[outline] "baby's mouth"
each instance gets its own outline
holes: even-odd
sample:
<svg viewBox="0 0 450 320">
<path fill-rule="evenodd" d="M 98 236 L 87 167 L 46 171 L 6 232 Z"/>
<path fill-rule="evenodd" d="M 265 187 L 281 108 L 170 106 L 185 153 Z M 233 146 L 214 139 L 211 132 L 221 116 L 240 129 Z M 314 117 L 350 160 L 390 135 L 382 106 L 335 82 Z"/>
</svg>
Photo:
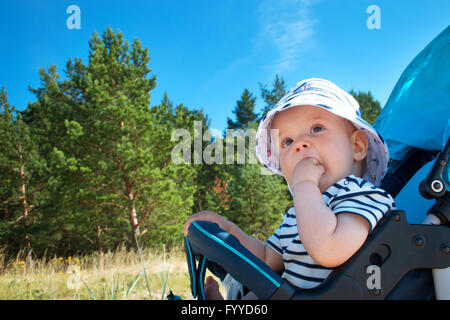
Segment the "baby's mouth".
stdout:
<svg viewBox="0 0 450 320">
<path fill-rule="evenodd" d="M 321 161 L 315 157 L 311 156 L 307 156 L 302 160 L 308 159 L 312 159 L 316 160 L 318 165 L 322 165 Z"/>
</svg>

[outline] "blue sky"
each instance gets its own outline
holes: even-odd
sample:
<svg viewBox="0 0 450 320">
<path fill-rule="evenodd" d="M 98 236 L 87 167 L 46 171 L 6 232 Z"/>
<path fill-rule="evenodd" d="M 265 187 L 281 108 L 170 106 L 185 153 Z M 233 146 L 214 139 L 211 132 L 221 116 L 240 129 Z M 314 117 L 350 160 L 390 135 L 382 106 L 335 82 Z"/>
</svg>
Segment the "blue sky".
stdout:
<svg viewBox="0 0 450 320">
<path fill-rule="evenodd" d="M 103 32 L 109 24 L 115 31 L 119 29 L 130 42 L 137 36 L 149 50 L 150 66 L 157 78 L 157 86 L 151 96 L 151 105 L 159 103 L 165 91 L 175 104 L 182 103 L 191 108 L 203 107 L 211 120 L 211 127 L 222 131 L 226 125 L 226 117 L 233 117 L 232 110 L 245 87 L 257 96 L 257 112 L 264 106 L 260 96 L 259 83 L 271 85 L 277 73 L 284 78 L 288 87 L 307 77 L 322 77 L 330 79 L 346 90 L 370 90 L 383 106 L 401 73 L 420 50 L 450 23 L 450 0 L 417 1 L 387 0 L 199 0 L 96 1 L 56 0 L 10 1 L 0 0 L 0 84 L 7 88 L 10 103 L 22 109 L 35 98 L 28 90 L 28 86 L 39 87 L 38 67 L 56 64 L 61 77 L 68 58 L 80 57 L 87 63 L 88 43 L 93 31 Z M 67 6 L 77 4 L 81 11 L 81 29 L 69 30 L 65 24 L 70 15 L 66 13 Z M 367 29 L 366 22 L 370 15 L 365 9 L 374 4 L 380 7 L 381 29 Z"/>
<path fill-rule="evenodd" d="M 159 104 L 166 90 L 172 102 L 197 109 L 203 107 L 211 120 L 211 128 L 222 131 L 244 89 L 248 88 L 257 97 L 257 112 L 264 106 L 260 97 L 259 82 L 271 86 L 276 74 L 281 75 L 289 88 L 302 79 L 310 77 L 322 77 L 331 80 L 346 90 L 370 90 L 383 107 L 400 75 L 412 59 L 437 35 L 450 24 L 450 0 L 199 0 L 153 0 L 141 1 L 93 0 L 87 1 L 43 0 L 14 1 L 0 0 L 0 86 L 6 86 L 10 103 L 22 111 L 34 97 L 27 88 L 40 86 L 38 68 L 56 64 L 61 77 L 68 58 L 80 57 L 87 64 L 89 38 L 96 29 L 101 34 L 109 24 L 115 31 L 120 30 L 131 43 L 136 36 L 149 48 L 150 66 L 157 78 L 157 87 L 151 94 L 151 105 Z M 81 29 L 69 30 L 65 24 L 70 15 L 65 12 L 73 3 L 81 9 Z M 417 195 L 399 196 L 400 207 L 407 210 L 430 207 L 427 201 L 419 205 L 410 198 L 418 198 L 417 181 L 412 187 Z M 370 16 L 366 11 L 371 4 L 380 7 L 381 29 L 369 29 L 365 23 Z"/>
</svg>

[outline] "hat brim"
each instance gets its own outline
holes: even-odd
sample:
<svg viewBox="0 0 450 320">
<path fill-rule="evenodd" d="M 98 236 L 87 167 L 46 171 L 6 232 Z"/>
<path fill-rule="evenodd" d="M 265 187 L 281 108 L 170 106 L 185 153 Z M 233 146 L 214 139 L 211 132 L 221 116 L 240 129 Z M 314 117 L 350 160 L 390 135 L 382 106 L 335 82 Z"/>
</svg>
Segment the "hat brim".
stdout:
<svg viewBox="0 0 450 320">
<path fill-rule="evenodd" d="M 277 153 L 276 146 L 272 146 L 271 131 L 272 122 L 276 114 L 284 110 L 294 107 L 299 107 L 309 105 L 324 109 L 336 115 L 348 120 L 358 129 L 363 131 L 367 136 L 369 145 L 366 160 L 366 169 L 363 178 L 371 182 L 376 186 L 380 183 L 386 171 L 389 160 L 389 153 L 386 145 L 381 137 L 370 124 L 365 121 L 358 113 L 348 108 L 333 108 L 328 105 L 337 103 L 324 96 L 317 96 L 313 97 L 309 94 L 302 95 L 300 94 L 288 101 L 282 100 L 271 110 L 267 114 L 260 123 L 258 129 L 256 136 L 256 154 L 258 159 L 263 165 L 276 174 L 283 175 L 281 171 L 279 160 Z M 344 112 L 348 110 L 351 112 Z"/>
</svg>

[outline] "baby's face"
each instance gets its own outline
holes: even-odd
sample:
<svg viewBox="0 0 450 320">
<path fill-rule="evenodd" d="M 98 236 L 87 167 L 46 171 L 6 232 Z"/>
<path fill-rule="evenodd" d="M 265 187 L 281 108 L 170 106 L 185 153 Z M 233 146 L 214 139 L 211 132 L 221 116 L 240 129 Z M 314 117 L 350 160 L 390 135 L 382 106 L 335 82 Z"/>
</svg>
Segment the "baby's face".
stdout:
<svg viewBox="0 0 450 320">
<path fill-rule="evenodd" d="M 324 172 L 319 181 L 319 188 L 322 193 L 336 182 L 341 179 L 351 174 L 360 175 L 360 167 L 357 163 L 360 157 L 355 155 L 355 147 L 352 135 L 357 131 L 350 121 L 335 115 L 325 109 L 313 106 L 301 106 L 289 108 L 277 114 L 272 123 L 272 129 L 278 129 L 279 133 L 278 138 L 275 134 L 273 137 L 278 148 L 281 170 L 288 183 L 293 187 L 291 184 L 291 179 L 294 168 L 299 162 L 308 157 L 315 158 L 324 169 Z"/>
</svg>

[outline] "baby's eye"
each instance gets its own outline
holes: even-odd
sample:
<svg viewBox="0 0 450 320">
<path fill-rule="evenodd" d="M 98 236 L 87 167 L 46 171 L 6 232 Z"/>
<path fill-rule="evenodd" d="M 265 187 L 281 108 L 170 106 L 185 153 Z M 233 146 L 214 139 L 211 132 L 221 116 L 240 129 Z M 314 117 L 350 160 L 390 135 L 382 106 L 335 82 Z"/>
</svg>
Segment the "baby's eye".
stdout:
<svg viewBox="0 0 450 320">
<path fill-rule="evenodd" d="M 290 145 L 293 141 L 291 138 L 284 138 L 282 141 L 281 146 L 282 144 L 282 148 L 284 148 Z"/>
<path fill-rule="evenodd" d="M 324 128 L 322 126 L 318 125 L 314 125 L 311 129 L 311 133 L 317 133 L 323 130 Z"/>
</svg>

